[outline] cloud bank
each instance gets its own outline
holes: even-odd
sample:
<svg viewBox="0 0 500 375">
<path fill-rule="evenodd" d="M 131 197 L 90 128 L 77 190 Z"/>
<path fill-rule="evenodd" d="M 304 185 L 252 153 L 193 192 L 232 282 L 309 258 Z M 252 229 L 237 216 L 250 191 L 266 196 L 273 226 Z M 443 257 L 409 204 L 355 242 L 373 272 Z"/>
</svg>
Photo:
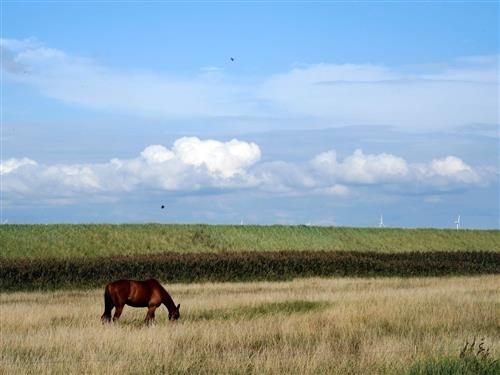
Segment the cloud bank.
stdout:
<svg viewBox="0 0 500 375">
<path fill-rule="evenodd" d="M 307 65 L 265 76 L 253 77 L 237 77 L 218 70 L 203 68 L 197 73 L 190 76 L 177 76 L 142 70 L 118 70 L 91 59 L 69 55 L 63 51 L 47 47 L 35 40 L 1 39 L 0 44 L 3 51 L 2 65 L 7 81 L 34 87 L 41 95 L 93 110 L 148 116 L 169 117 L 239 117 L 244 116 L 318 118 L 326 120 L 332 125 L 385 124 L 415 129 L 457 126 L 473 123 L 498 124 L 498 56 L 473 56 L 458 58 L 445 64 L 402 66 L 396 67 L 377 64 L 346 64 L 322 63 Z"/>
<path fill-rule="evenodd" d="M 370 187 L 385 189 L 391 194 L 402 194 L 419 192 L 428 194 L 451 191 L 455 189 L 487 185 L 498 177 L 497 171 L 487 167 L 472 167 L 456 156 L 446 156 L 423 163 L 412 163 L 400 157 L 388 153 L 366 154 L 359 149 L 341 159 L 333 149 L 318 154 L 310 160 L 294 163 L 280 161 L 260 162 L 261 150 L 257 144 L 234 139 L 226 142 L 210 139 L 204 140 L 194 137 L 183 137 L 175 141 L 170 149 L 162 145 L 149 145 L 136 158 L 128 159 L 115 158 L 105 163 L 85 164 L 63 164 L 45 165 L 26 157 L 7 159 L 0 164 L 0 171 L 3 181 L 3 189 L 6 195 L 60 197 L 115 194 L 146 190 L 194 193 L 206 189 L 216 189 L 222 192 L 243 189 L 281 194 L 319 194 L 335 196 L 342 198 L 348 197 L 359 188 Z"/>
<path fill-rule="evenodd" d="M 222 142 L 214 140 L 201 140 L 195 137 L 184 137 L 175 141 L 173 147 L 169 149 L 161 145 L 152 145 L 145 148 L 136 159 L 112 159 L 106 163 L 91 164 L 55 165 L 41 165 L 28 158 L 8 159 L 1 163 L 0 168 L 3 179 L 3 188 L 5 192 L 58 194 L 65 195 L 108 192 L 128 192 L 140 189 L 152 189 L 176 191 L 191 191 L 206 188 L 221 188 L 242 187 L 250 184 L 251 176 L 247 175 L 246 169 L 257 162 L 261 155 L 259 147 L 253 143 L 241 142 L 235 139 L 228 142 Z"/>
</svg>

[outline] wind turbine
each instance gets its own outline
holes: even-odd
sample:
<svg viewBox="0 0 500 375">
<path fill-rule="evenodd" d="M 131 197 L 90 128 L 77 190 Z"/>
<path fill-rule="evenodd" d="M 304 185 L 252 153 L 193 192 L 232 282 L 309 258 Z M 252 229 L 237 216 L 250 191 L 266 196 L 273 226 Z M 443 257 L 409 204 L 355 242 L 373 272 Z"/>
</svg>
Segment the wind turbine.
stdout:
<svg viewBox="0 0 500 375">
<path fill-rule="evenodd" d="M 456 229 L 459 230 L 460 226 L 460 215 L 458 215 L 457 220 L 454 221 L 454 224 L 456 224 Z"/>
<path fill-rule="evenodd" d="M 381 228 L 385 227 L 385 226 L 383 222 L 383 216 L 381 213 L 380 217 L 379 228 Z"/>
</svg>

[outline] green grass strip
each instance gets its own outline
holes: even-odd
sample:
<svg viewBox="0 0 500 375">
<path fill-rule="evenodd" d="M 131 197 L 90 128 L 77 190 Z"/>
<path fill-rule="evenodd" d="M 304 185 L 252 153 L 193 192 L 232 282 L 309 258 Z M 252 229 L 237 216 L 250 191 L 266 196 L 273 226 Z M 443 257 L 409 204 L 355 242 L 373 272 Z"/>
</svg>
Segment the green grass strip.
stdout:
<svg viewBox="0 0 500 375">
<path fill-rule="evenodd" d="M 269 226 L 150 224 L 130 224 L 116 225 L 106 224 L 84 225 L 58 225 L 0 225 L 0 240 L 1 256 L 10 258 L 17 257 L 41 258 L 46 257 L 95 257 L 121 255 L 133 255 L 154 254 L 162 252 L 206 252 L 285 251 L 367 251 L 396 253 L 418 251 L 422 252 L 453 251 L 485 251 L 500 252 L 500 230 L 463 230 L 375 228 L 322 227 L 273 225 Z"/>
<path fill-rule="evenodd" d="M 263 303 L 252 306 L 245 306 L 229 309 L 210 309 L 198 311 L 190 314 L 184 318 L 189 321 L 208 320 L 248 320 L 278 314 L 288 315 L 296 313 L 303 313 L 326 308 L 329 304 L 325 302 L 296 300 L 294 301 L 287 301 Z"/>
<path fill-rule="evenodd" d="M 433 358 L 429 358 L 413 364 L 407 371 L 406 375 L 496 375 L 500 374 L 500 362 L 498 359 L 474 357 L 461 358 L 457 356 L 449 356 L 451 357 Z"/>
</svg>

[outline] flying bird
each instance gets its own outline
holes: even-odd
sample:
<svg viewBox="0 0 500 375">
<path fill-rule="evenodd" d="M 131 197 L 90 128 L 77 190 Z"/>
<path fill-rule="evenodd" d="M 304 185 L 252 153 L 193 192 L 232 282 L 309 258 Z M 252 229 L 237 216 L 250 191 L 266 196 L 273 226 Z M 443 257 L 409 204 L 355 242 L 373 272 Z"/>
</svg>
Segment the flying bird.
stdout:
<svg viewBox="0 0 500 375">
<path fill-rule="evenodd" d="M 161 205 L 161 209 L 164 209 L 166 207 L 163 205 Z"/>
<path fill-rule="evenodd" d="M 230 57 L 230 59 L 233 63 L 235 60 L 235 58 L 234 57 Z"/>
</svg>

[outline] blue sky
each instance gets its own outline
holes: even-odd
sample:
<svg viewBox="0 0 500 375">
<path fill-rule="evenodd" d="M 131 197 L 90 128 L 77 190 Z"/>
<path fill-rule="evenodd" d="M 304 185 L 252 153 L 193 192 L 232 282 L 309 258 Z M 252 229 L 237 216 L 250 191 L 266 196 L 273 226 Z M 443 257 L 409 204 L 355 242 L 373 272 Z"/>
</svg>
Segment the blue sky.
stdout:
<svg viewBox="0 0 500 375">
<path fill-rule="evenodd" d="M 499 228 L 499 160 L 498 79 L 499 11 L 497 2 L 395 3 L 388 2 L 368 3 L 165 3 L 3 2 L 2 9 L 2 222 L 132 222 L 277 223 L 364 226 L 377 225 L 381 213 L 387 226 L 450 227 L 459 213 L 466 228 Z"/>
</svg>

